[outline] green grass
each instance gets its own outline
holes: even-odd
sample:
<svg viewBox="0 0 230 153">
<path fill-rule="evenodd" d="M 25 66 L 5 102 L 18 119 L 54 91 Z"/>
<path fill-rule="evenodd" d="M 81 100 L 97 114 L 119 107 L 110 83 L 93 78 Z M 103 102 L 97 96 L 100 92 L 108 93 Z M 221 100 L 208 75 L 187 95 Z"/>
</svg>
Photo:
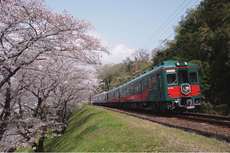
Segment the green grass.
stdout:
<svg viewBox="0 0 230 153">
<path fill-rule="evenodd" d="M 18 152 L 29 153 L 33 152 L 32 148 L 30 147 L 21 147 L 17 148 L 15 152 Z"/>
<path fill-rule="evenodd" d="M 46 140 L 46 146 L 45 144 L 46 151 L 73 152 L 93 152 L 91 151 L 102 152 L 104 151 L 109 152 L 120 152 L 127 151 L 125 152 L 156 151 L 230 151 L 230 144 L 222 142 L 217 140 L 194 134 L 185 132 L 181 130 L 167 127 L 147 121 L 143 120 L 123 114 L 118 113 L 106 110 L 105 109 L 93 106 L 84 106 L 81 110 L 77 112 L 70 118 L 68 127 L 64 134 L 60 137 L 51 138 Z"/>
</svg>

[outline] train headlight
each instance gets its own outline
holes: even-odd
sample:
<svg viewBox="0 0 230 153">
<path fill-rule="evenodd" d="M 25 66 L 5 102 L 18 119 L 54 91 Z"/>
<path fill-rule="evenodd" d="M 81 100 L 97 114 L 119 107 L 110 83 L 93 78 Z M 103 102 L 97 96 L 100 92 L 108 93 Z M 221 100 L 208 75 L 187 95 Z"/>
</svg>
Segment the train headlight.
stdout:
<svg viewBox="0 0 230 153">
<path fill-rule="evenodd" d="M 195 104 L 200 104 L 200 100 L 198 99 L 196 99 L 195 102 Z"/>
<path fill-rule="evenodd" d="M 180 99 L 175 99 L 174 103 L 175 102 L 177 105 L 180 101 Z"/>
<path fill-rule="evenodd" d="M 188 99 L 187 98 L 186 103 L 188 106 L 192 106 L 193 104 L 193 100 L 192 99 Z"/>
</svg>

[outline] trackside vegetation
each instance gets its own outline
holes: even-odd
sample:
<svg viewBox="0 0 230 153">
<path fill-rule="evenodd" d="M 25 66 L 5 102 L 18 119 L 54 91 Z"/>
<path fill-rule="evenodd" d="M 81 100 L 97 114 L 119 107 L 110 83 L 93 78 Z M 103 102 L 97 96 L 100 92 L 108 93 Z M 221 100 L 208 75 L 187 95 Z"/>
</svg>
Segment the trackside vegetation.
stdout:
<svg viewBox="0 0 230 153">
<path fill-rule="evenodd" d="M 196 134 L 190 133 L 177 129 L 166 127 L 158 124 L 143 120 L 123 114 L 106 110 L 102 108 L 94 106 L 85 106 L 74 113 L 70 119 L 68 127 L 63 135 L 59 137 L 48 138 L 45 142 L 45 151 L 62 152 L 90 152 L 94 151 L 99 152 L 121 152 L 125 151 L 128 152 L 151 151 L 221 151 L 230 151 L 230 144 L 216 140 L 216 139 L 204 137 Z"/>
</svg>

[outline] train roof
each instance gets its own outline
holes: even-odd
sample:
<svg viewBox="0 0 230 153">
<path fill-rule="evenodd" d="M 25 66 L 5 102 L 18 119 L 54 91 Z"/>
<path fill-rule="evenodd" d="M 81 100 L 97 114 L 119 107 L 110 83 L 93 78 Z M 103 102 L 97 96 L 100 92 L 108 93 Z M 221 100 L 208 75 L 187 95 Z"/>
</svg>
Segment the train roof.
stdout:
<svg viewBox="0 0 230 153">
<path fill-rule="evenodd" d="M 162 62 L 155 66 L 158 67 L 165 67 L 163 68 L 168 67 L 176 67 L 185 66 L 194 67 L 198 67 L 198 65 L 196 64 L 192 64 L 194 63 L 184 61 L 172 60 L 167 60 Z"/>
<path fill-rule="evenodd" d="M 106 91 L 103 92 L 96 95 L 94 96 L 98 96 L 103 95 L 107 93 Z"/>
</svg>

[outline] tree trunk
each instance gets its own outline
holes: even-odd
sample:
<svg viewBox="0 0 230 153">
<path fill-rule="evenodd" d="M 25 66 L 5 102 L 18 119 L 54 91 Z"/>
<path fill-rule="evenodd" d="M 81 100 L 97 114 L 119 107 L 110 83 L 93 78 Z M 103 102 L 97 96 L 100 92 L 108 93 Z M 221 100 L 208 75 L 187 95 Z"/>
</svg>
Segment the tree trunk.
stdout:
<svg viewBox="0 0 230 153">
<path fill-rule="evenodd" d="M 37 145 L 36 148 L 35 152 L 44 152 L 44 144 L 45 136 L 44 135 L 40 135 L 42 136 L 40 137 Z"/>
<path fill-rule="evenodd" d="M 4 133 L 5 133 L 8 123 L 8 122 L 10 115 L 11 112 L 10 111 L 11 95 L 11 84 L 9 80 L 6 88 L 5 99 L 4 107 L 2 112 L 0 116 L 0 141 L 2 138 Z"/>
<path fill-rule="evenodd" d="M 67 114 L 67 101 L 64 102 L 64 106 L 63 115 L 62 122 L 65 123 L 66 119 L 66 114 L 67 116 L 66 112 Z"/>
<path fill-rule="evenodd" d="M 23 111 L 21 103 L 21 98 L 18 99 L 19 111 L 19 118 L 22 118 L 23 116 L 24 111 Z"/>
<path fill-rule="evenodd" d="M 44 152 L 44 144 L 45 136 L 47 129 L 47 127 L 42 127 L 41 130 L 40 138 L 39 139 L 37 145 L 36 143 L 36 148 L 35 152 Z"/>
<path fill-rule="evenodd" d="M 39 112 L 41 108 L 42 100 L 42 98 L 40 97 L 36 98 L 38 99 L 38 102 L 33 116 L 36 117 L 38 117 Z"/>
</svg>

